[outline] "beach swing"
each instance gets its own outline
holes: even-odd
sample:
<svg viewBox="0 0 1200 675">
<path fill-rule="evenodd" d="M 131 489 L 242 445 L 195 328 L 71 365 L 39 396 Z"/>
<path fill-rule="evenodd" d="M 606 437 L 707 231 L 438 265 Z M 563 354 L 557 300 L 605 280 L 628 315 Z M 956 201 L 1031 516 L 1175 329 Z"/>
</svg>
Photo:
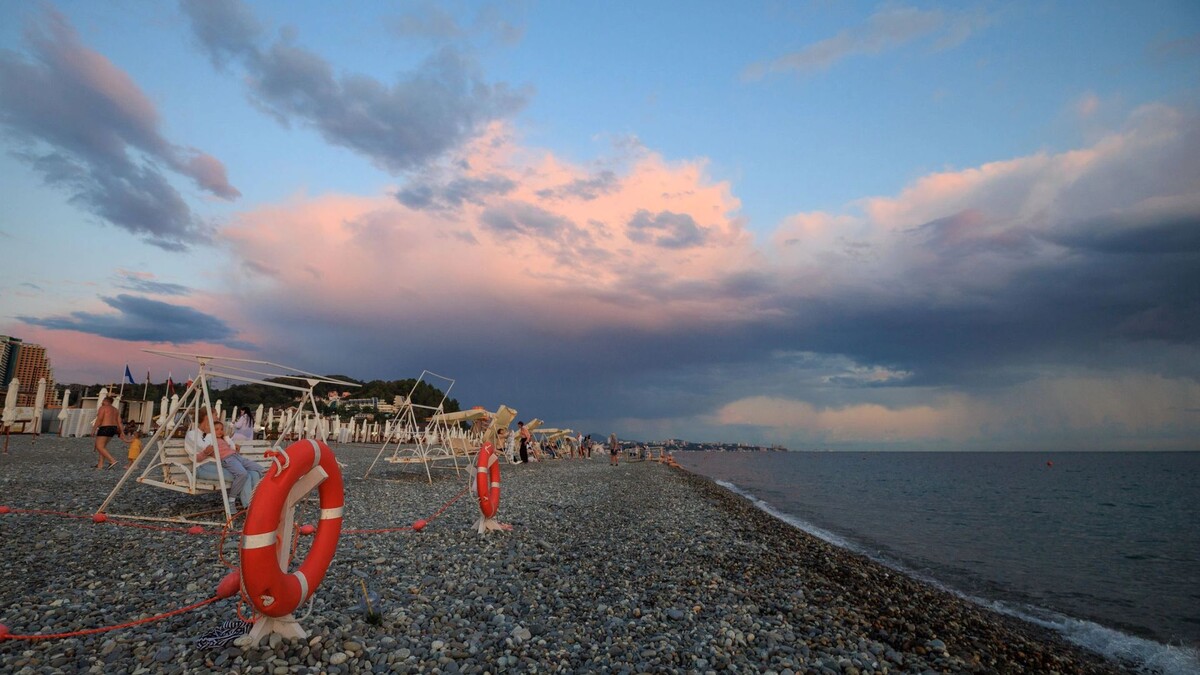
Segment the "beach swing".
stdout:
<svg viewBox="0 0 1200 675">
<path fill-rule="evenodd" d="M 549 451 L 557 459 L 561 458 L 559 448 L 559 441 L 565 438 L 571 434 L 572 430 L 568 429 L 548 428 L 539 428 L 533 434 L 543 452 Z"/>
<path fill-rule="evenodd" d="M 491 443 L 497 452 L 497 456 L 511 462 L 511 459 L 501 446 L 507 445 L 507 436 L 503 444 L 500 439 L 502 430 L 510 437 L 509 428 L 519 411 L 502 404 L 495 413 L 491 414 L 491 421 L 472 449 L 472 455 L 476 454 L 484 443 Z"/>
<path fill-rule="evenodd" d="M 393 418 L 385 426 L 384 438 L 377 456 L 363 475 L 364 479 L 369 477 L 380 459 L 392 464 L 422 464 L 426 472 L 428 481 L 432 484 L 431 466 L 438 469 L 437 462 L 452 462 L 457 475 L 464 467 L 459 467 L 458 456 L 450 446 L 450 428 L 443 416 L 445 402 L 456 380 L 424 370 L 413 386 L 408 396 L 401 401 Z M 413 398 L 420 384 L 433 377 L 447 384 L 436 407 L 414 403 Z M 388 457 L 383 457 L 390 447 L 391 453 Z"/>
<path fill-rule="evenodd" d="M 478 435 L 472 435 L 471 432 L 461 427 L 462 423 L 470 423 L 487 418 L 490 413 L 480 408 L 469 410 L 435 414 L 430 419 L 431 424 L 443 425 L 446 429 L 447 436 L 447 444 L 451 452 L 458 458 L 463 458 L 468 464 L 472 460 L 481 444 Z"/>
<path fill-rule="evenodd" d="M 359 385 L 306 372 L 264 361 L 150 350 L 143 350 L 152 354 L 196 363 L 199 371 L 180 398 L 172 398 L 170 406 L 160 418 L 160 425 L 99 508 L 96 514 L 105 514 L 109 506 L 131 478 L 143 484 L 191 495 L 217 492 L 222 496 L 222 508 L 172 517 L 152 516 L 141 514 L 107 513 L 115 517 L 153 521 L 182 522 L 209 525 L 224 525 L 232 516 L 226 476 L 222 463 L 214 457 L 199 461 L 187 452 L 181 432 L 198 419 L 201 410 L 206 410 L 209 420 L 219 420 L 219 409 L 212 404 L 209 383 L 214 378 L 261 385 L 296 392 L 300 400 L 295 413 L 281 423 L 279 436 L 276 441 L 262 440 L 242 441 L 238 443 L 239 453 L 266 468 L 271 464 L 265 453 L 279 450 L 291 435 L 324 441 L 328 431 L 316 408 L 314 386 L 322 383 L 353 387 Z M 197 476 L 197 467 L 209 462 L 215 463 L 217 475 L 215 480 Z M 306 422 L 301 412 L 311 408 L 315 424 Z"/>
</svg>

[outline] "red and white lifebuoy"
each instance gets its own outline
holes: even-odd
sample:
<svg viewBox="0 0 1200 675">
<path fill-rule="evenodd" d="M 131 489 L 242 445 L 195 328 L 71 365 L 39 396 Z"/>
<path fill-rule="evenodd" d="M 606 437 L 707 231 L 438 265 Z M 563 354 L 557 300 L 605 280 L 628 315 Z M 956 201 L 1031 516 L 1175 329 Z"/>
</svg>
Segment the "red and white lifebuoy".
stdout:
<svg viewBox="0 0 1200 675">
<path fill-rule="evenodd" d="M 500 496 L 500 472 L 498 459 L 491 443 L 484 443 L 478 455 L 476 465 L 476 486 L 479 503 L 482 514 L 485 519 L 493 518 L 498 511 Z"/>
<path fill-rule="evenodd" d="M 256 489 L 247 514 L 240 546 L 240 555 L 243 587 L 249 600 L 259 613 L 273 617 L 282 617 L 290 614 L 311 596 L 320 584 L 333 558 L 341 531 L 344 507 L 344 486 L 339 466 L 333 453 L 325 443 L 312 440 L 303 440 L 293 444 L 275 456 L 275 463 Z M 308 555 L 295 572 L 286 572 L 292 541 L 280 524 L 287 522 L 287 530 L 291 530 L 288 499 L 293 487 L 319 466 L 327 476 L 319 485 L 320 519 Z"/>
</svg>

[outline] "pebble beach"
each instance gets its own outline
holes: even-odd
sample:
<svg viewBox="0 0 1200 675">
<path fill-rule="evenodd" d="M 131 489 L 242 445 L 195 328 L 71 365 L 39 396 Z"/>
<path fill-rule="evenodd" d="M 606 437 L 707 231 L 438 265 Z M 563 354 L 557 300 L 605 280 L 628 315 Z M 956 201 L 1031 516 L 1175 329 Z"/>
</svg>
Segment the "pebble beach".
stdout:
<svg viewBox="0 0 1200 675">
<path fill-rule="evenodd" d="M 185 673 L 590 672 L 961 673 L 1124 673 L 1132 670 L 1067 643 L 1045 629 L 1001 615 L 799 531 L 754 507 L 750 502 L 701 477 L 659 463 L 622 461 L 618 468 L 597 457 L 502 467 L 501 519 L 514 529 L 481 536 L 471 527 L 480 512 L 471 493 L 457 501 L 420 531 L 346 532 L 303 626 L 306 640 L 270 639 L 255 647 L 200 648 L 195 641 L 239 614 L 236 597 L 169 618 L 103 633 L 37 641 L 0 640 L 0 673 Z M 119 469 L 97 471 L 90 439 L 14 436 L 0 462 L 0 507 L 68 512 L 82 518 L 14 512 L 0 515 L 0 622 L 14 635 L 69 632 L 135 621 L 209 598 L 237 558 L 236 537 L 96 524 L 89 518 L 120 479 Z M 347 530 L 399 528 L 429 517 L 462 491 L 472 473 L 438 469 L 430 486 L 420 466 L 379 463 L 369 479 L 361 479 L 379 447 L 331 445 L 344 467 Z M 169 516 L 218 507 L 216 495 L 191 496 L 128 482 L 108 512 Z M 113 442 L 113 455 L 124 460 L 125 444 Z M 301 508 L 299 520 L 316 511 L 315 502 Z"/>
</svg>

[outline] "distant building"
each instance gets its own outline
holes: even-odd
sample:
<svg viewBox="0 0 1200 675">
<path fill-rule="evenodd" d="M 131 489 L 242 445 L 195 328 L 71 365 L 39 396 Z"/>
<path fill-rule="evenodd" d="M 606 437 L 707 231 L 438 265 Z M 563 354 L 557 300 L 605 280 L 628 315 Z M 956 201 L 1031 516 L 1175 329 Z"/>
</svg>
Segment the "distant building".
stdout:
<svg viewBox="0 0 1200 675">
<path fill-rule="evenodd" d="M 340 401 L 339 406 L 345 407 L 377 408 L 379 405 L 379 399 L 375 397 L 367 398 L 344 399 Z"/>
<path fill-rule="evenodd" d="M 11 379 L 9 372 L 14 363 L 15 350 L 14 341 L 20 344 L 20 340 L 0 335 L 0 387 L 6 388 Z"/>
<path fill-rule="evenodd" d="M 25 342 L 19 338 L 0 336 L 0 374 L 3 378 L 0 382 L 0 396 L 5 396 L 9 383 L 16 377 L 20 382 L 16 406 L 21 407 L 34 407 L 39 381 L 44 377 L 46 381 L 46 407 L 59 406 L 58 394 L 54 385 L 53 369 L 43 346 Z"/>
</svg>

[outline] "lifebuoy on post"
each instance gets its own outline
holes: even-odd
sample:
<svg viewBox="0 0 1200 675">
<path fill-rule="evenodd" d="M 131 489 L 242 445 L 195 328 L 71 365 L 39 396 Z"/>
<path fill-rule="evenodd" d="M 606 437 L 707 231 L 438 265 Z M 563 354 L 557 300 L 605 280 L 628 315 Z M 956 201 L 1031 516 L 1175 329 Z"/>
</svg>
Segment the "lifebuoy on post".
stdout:
<svg viewBox="0 0 1200 675">
<path fill-rule="evenodd" d="M 240 545 L 240 555 L 243 587 L 250 602 L 259 613 L 268 617 L 286 617 L 310 598 L 320 584 L 335 553 L 341 529 L 344 506 L 344 486 L 339 466 L 333 453 L 325 443 L 309 439 L 297 442 L 274 456 L 274 464 L 255 491 L 246 519 Z M 307 557 L 294 572 L 287 572 L 291 552 L 294 504 L 315 487 L 319 490 L 320 519 Z"/>
<path fill-rule="evenodd" d="M 500 472 L 498 458 L 491 443 L 484 443 L 481 448 L 476 461 L 476 490 L 481 512 L 481 516 L 474 526 L 481 535 L 491 530 L 509 530 L 512 526 L 497 522 L 494 518 L 499 509 L 500 491 Z"/>
<path fill-rule="evenodd" d="M 500 477 L 499 462 L 491 443 L 484 443 L 478 455 L 476 463 L 476 489 L 481 511 L 484 518 L 493 518 L 498 511 L 500 495 Z"/>
</svg>

